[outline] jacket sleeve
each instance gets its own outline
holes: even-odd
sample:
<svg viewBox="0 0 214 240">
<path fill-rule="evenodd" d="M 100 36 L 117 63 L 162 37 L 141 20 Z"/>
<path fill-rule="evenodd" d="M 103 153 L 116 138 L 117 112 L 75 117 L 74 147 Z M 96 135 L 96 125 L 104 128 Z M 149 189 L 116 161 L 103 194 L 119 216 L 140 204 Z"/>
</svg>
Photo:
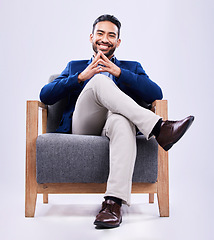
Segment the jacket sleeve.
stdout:
<svg viewBox="0 0 214 240">
<path fill-rule="evenodd" d="M 45 85 L 41 90 L 40 95 L 40 99 L 43 103 L 47 105 L 51 105 L 55 103 L 68 95 L 71 91 L 79 88 L 80 86 L 80 84 L 78 82 L 78 78 L 79 72 L 76 73 L 72 75 L 69 75 L 69 70 L 70 64 L 69 62 L 65 69 L 60 75 L 60 76 L 53 81 Z"/>
<path fill-rule="evenodd" d="M 121 74 L 119 78 L 118 79 L 118 83 L 122 83 L 123 84 L 127 87 L 139 97 L 143 100 L 148 103 L 152 103 L 153 101 L 162 99 L 163 97 L 162 91 L 160 87 L 148 77 L 148 76 L 145 72 L 140 63 L 137 62 L 136 69 L 137 70 L 133 71 L 127 69 L 121 68 Z"/>
</svg>

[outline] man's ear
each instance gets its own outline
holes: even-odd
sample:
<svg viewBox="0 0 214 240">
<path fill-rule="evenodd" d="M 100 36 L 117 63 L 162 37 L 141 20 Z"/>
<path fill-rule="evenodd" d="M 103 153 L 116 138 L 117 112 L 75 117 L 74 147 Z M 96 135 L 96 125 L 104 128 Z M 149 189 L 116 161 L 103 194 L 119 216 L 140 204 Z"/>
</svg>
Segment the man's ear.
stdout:
<svg viewBox="0 0 214 240">
<path fill-rule="evenodd" d="M 89 39 L 92 44 L 93 41 L 93 34 L 91 32 Z"/>
<path fill-rule="evenodd" d="M 117 42 L 116 48 L 117 46 L 117 49 L 120 45 L 121 41 L 121 39 L 118 39 Z"/>
</svg>

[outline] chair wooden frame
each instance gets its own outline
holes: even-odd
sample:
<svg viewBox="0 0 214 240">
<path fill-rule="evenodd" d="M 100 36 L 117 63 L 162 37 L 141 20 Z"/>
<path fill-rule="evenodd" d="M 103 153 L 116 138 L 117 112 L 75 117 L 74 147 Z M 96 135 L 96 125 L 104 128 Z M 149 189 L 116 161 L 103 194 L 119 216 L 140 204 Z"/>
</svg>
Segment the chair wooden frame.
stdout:
<svg viewBox="0 0 214 240">
<path fill-rule="evenodd" d="M 104 193 L 106 188 L 106 184 L 92 183 L 52 183 L 38 184 L 36 180 L 36 141 L 38 134 L 39 113 L 39 109 L 42 108 L 42 134 L 46 133 L 47 119 L 47 106 L 39 101 L 27 101 L 26 128 L 26 167 L 25 190 L 25 217 L 34 217 L 36 205 L 37 198 L 37 194 L 43 194 L 43 203 L 48 203 L 48 194 L 83 193 Z M 132 193 L 149 193 L 149 203 L 154 203 L 154 194 L 158 193 L 157 194 L 158 203 L 159 207 L 159 213 L 161 217 L 169 217 L 169 184 L 168 161 L 168 152 L 165 152 L 159 145 L 158 150 L 158 179 L 156 183 L 133 183 L 132 189 Z M 152 103 L 152 109 L 155 113 L 163 118 L 163 120 L 168 120 L 168 113 L 167 100 L 158 100 Z"/>
</svg>

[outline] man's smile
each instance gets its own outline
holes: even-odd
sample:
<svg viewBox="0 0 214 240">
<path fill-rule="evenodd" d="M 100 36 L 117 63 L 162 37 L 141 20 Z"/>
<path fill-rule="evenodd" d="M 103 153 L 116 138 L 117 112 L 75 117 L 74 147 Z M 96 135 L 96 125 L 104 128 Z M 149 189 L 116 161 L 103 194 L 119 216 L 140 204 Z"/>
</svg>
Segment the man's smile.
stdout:
<svg viewBox="0 0 214 240">
<path fill-rule="evenodd" d="M 113 47 L 113 45 L 108 43 L 98 42 L 95 43 L 99 46 L 100 50 L 107 50 L 111 47 Z"/>
</svg>

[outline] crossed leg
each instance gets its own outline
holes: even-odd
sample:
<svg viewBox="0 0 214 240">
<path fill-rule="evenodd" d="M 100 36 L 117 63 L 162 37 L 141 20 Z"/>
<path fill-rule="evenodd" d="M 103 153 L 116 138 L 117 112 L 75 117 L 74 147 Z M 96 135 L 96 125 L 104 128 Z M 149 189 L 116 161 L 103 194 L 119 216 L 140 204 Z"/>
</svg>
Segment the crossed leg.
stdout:
<svg viewBox="0 0 214 240">
<path fill-rule="evenodd" d="M 132 178 L 136 156 L 136 134 L 135 125 L 142 131 L 147 138 L 148 138 L 154 126 L 158 121 L 161 118 L 148 110 L 140 106 L 132 99 L 120 90 L 111 79 L 103 75 L 100 74 L 93 77 L 87 84 L 81 93 L 78 98 L 73 116 L 72 127 L 72 133 L 76 134 L 91 135 L 106 135 L 110 140 L 110 169 L 105 196 L 114 196 L 123 200 L 123 202 L 129 205 L 130 202 Z"/>
</svg>

